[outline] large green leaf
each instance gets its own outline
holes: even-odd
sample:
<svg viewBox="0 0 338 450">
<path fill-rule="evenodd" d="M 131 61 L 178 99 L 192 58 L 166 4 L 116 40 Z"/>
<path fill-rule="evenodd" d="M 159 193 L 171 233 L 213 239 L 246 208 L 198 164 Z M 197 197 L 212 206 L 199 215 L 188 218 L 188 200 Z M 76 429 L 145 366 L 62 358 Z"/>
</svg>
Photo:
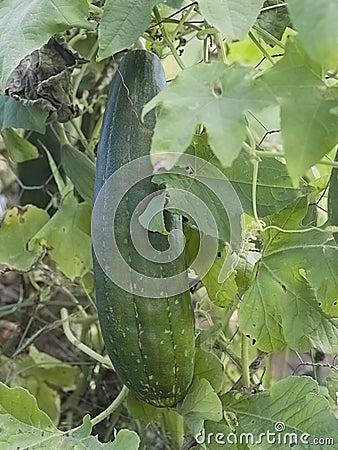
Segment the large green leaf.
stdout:
<svg viewBox="0 0 338 450">
<path fill-rule="evenodd" d="M 144 115 L 158 104 L 162 104 L 153 139 L 151 153 L 153 154 L 167 152 L 166 158 L 170 158 L 170 165 L 174 164 L 178 157 L 177 153 L 184 152 L 191 142 L 196 125 L 201 124 L 205 126 L 207 131 L 209 144 L 219 160 L 225 166 L 230 166 L 241 150 L 243 141 L 246 135 L 246 128 L 245 113 L 249 110 L 254 113 L 271 104 L 274 100 L 261 82 L 252 78 L 252 69 L 244 67 L 229 67 L 221 63 L 196 65 L 181 72 L 172 83 L 145 106 Z M 161 159 L 160 154 L 156 157 Z M 175 153 L 170 155 L 170 151 Z"/>
<path fill-rule="evenodd" d="M 214 353 L 205 351 L 200 348 L 196 348 L 195 361 L 195 366 L 194 373 L 198 378 L 202 378 L 207 380 L 213 388 L 215 392 L 219 393 L 225 381 L 224 368 L 222 363 L 218 357 Z"/>
<path fill-rule="evenodd" d="M 99 46 L 98 59 L 101 60 L 110 56 L 115 53 L 127 48 L 138 39 L 149 25 L 151 20 L 151 14 L 153 7 L 163 0 L 106 0 L 104 11 L 99 27 Z"/>
<path fill-rule="evenodd" d="M 314 448 L 318 450 L 328 450 L 332 445 L 316 443 L 315 438 L 332 438 L 333 442 L 338 442 L 338 421 L 330 410 L 329 405 L 326 398 L 320 394 L 318 385 L 312 378 L 292 376 L 282 380 L 273 385 L 269 392 L 264 392 L 254 395 L 245 395 L 227 394 L 222 397 L 222 402 L 225 410 L 235 414 L 240 428 L 243 433 L 250 433 L 248 443 L 249 449 L 270 450 L 279 449 L 286 450 L 293 447 L 291 438 L 298 435 L 298 444 L 294 447 L 300 450 L 309 450 Z M 270 433 L 269 440 L 267 433 Z"/>
<path fill-rule="evenodd" d="M 297 225 L 298 233 L 287 233 L 272 229 L 265 232 L 263 256 L 256 266 L 255 274 L 250 287 L 244 295 L 239 312 L 239 321 L 242 331 L 251 337 L 260 349 L 269 352 L 281 349 L 286 345 L 294 350 L 307 351 L 314 347 L 330 353 L 335 353 L 338 349 L 338 308 L 332 308 L 332 299 L 335 299 L 338 289 L 338 249 L 329 233 L 314 230 L 309 232 L 301 231 L 300 225 L 305 209 L 295 206 L 294 210 L 282 212 L 269 224 L 291 230 Z"/>
<path fill-rule="evenodd" d="M 257 184 L 257 210 L 260 217 L 275 214 L 292 203 L 298 198 L 306 195 L 313 189 L 304 183 L 300 188 L 295 188 L 289 175 L 285 164 L 275 158 L 262 158 L 259 165 Z M 206 160 L 217 167 L 229 180 L 236 191 L 242 205 L 244 211 L 249 215 L 253 214 L 252 192 L 253 174 L 253 166 L 250 154 L 246 151 L 242 150 L 238 157 L 232 163 L 231 167 L 223 168 L 219 161 L 213 153 L 208 145 L 205 134 L 200 135 L 195 135 L 193 139 L 193 145 L 188 152 Z"/>
<path fill-rule="evenodd" d="M 290 38 L 286 48 L 285 56 L 270 70 L 261 77 L 273 91 L 281 106 L 281 127 L 287 166 L 291 177 L 295 180 L 306 173 L 310 166 L 316 164 L 338 141 L 338 118 L 330 112 L 337 105 L 338 93 L 336 88 L 328 89 L 321 79 L 321 67 L 309 59 L 297 38 Z"/>
<path fill-rule="evenodd" d="M 227 40 L 241 40 L 249 30 L 255 21 L 265 0 L 199 0 L 200 11 L 210 25 L 214 26 L 219 29 Z"/>
<path fill-rule="evenodd" d="M 88 28 L 90 24 L 86 19 L 88 12 L 88 2 L 85 0 L 74 0 L 65 3 L 64 0 L 2 0 L 0 4 L 0 27 L 2 31 L 2 43 L 0 51 L 0 89 L 4 90 L 9 76 L 12 71 L 19 63 L 22 58 L 45 44 L 51 36 L 73 27 L 81 27 Z"/>
<path fill-rule="evenodd" d="M 329 68 L 336 69 L 338 57 L 338 31 L 337 27 L 338 15 L 338 4 L 337 0 L 309 0 L 305 1 L 291 0 L 287 2 L 293 24 L 298 32 L 305 49 L 312 59 Z"/>
<path fill-rule="evenodd" d="M 217 422 L 222 419 L 222 405 L 220 399 L 214 391 L 209 382 L 205 379 L 201 378 L 202 379 L 195 379 L 192 384 L 186 396 L 177 406 L 177 410 L 184 418 L 192 433 L 195 433 L 199 431 L 204 420 L 208 419 Z"/>
<path fill-rule="evenodd" d="M 2 130 L 13 127 L 14 128 L 19 128 L 36 131 L 43 134 L 45 131 L 45 123 L 48 113 L 37 106 L 31 105 L 25 105 L 7 96 L 0 95 L 0 129 Z"/>
<path fill-rule="evenodd" d="M 41 251 L 29 251 L 27 247 L 29 240 L 48 222 L 49 216 L 47 212 L 32 205 L 27 205 L 23 207 L 13 207 L 6 212 L 0 225 L 0 263 L 5 265 L 14 270 L 25 271 L 29 270 L 38 257 Z"/>
<path fill-rule="evenodd" d="M 90 436 L 92 428 L 88 416 L 84 418 L 83 426 L 68 433 L 63 433 L 55 427 L 49 417 L 42 411 L 38 408 L 36 400 L 28 391 L 20 387 L 10 388 L 0 382 L 0 424 L 1 428 L 0 439 L 0 448 L 5 449 L 17 448 L 42 450 L 47 448 L 51 449 L 78 450 L 138 450 L 140 440 L 135 432 L 127 430 L 120 430 L 113 443 L 100 443 L 96 437 Z"/>
</svg>

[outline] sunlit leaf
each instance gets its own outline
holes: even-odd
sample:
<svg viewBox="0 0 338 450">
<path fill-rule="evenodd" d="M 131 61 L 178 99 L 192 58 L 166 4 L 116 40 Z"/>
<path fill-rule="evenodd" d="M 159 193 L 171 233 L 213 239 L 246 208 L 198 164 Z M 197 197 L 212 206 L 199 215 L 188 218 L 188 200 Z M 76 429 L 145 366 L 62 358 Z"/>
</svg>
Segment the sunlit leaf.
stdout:
<svg viewBox="0 0 338 450">
<path fill-rule="evenodd" d="M 249 30 L 255 21 L 264 2 L 264 0 L 243 0 L 239 1 L 235 0 L 199 0 L 199 6 L 202 14 L 210 25 L 214 26 L 219 29 L 227 40 L 241 40 Z"/>
<path fill-rule="evenodd" d="M 338 93 L 337 88 L 327 88 L 322 80 L 321 67 L 309 59 L 297 38 L 290 38 L 286 48 L 285 56 L 270 70 L 261 77 L 273 91 L 280 104 L 281 110 L 281 125 L 285 156 L 289 173 L 295 182 L 313 165 L 317 163 L 325 154 L 329 152 L 338 141 L 338 118 L 331 113 L 331 109 L 337 105 Z"/>
<path fill-rule="evenodd" d="M 307 351 L 314 347 L 330 353 L 338 352 L 338 310 L 328 312 L 328 301 L 336 298 L 338 287 L 338 248 L 328 234 L 315 230 L 301 232 L 300 226 L 303 215 L 303 209 L 296 209 L 280 213 L 270 225 L 278 225 L 284 229 L 293 230 L 296 216 L 298 232 L 282 232 L 275 229 L 269 230 L 265 237 L 263 256 L 257 264 L 251 286 L 244 295 L 240 308 L 239 322 L 241 328 L 245 334 L 249 335 L 260 349 L 269 352 L 281 349 L 286 345 L 294 350 Z"/>
<path fill-rule="evenodd" d="M 336 26 L 338 19 L 338 4 L 336 0 L 307 0 L 306 2 L 297 0 L 291 0 L 287 2 L 293 24 L 298 33 L 304 47 L 311 58 L 328 68 L 337 68 L 338 52 L 338 31 Z"/>
<path fill-rule="evenodd" d="M 313 447 L 324 450 L 329 448 L 329 445 L 321 444 L 312 445 L 315 438 L 332 438 L 334 442 L 338 440 L 338 421 L 328 407 L 327 399 L 319 393 L 319 386 L 314 380 L 308 377 L 301 377 L 293 376 L 282 380 L 273 385 L 269 392 L 263 392 L 250 396 L 246 395 L 226 394 L 222 399 L 225 410 L 235 413 L 240 428 L 242 432 L 251 434 L 253 441 L 249 438 L 248 444 L 250 449 L 257 448 L 261 450 L 274 450 L 278 441 L 278 448 L 285 449 L 292 447 L 292 438 L 298 437 L 298 444 L 296 448 L 302 450 L 308 450 Z M 253 444 L 260 437 L 259 447 Z M 267 437 L 270 431 L 270 438 Z M 300 403 L 303 407 L 299 407 Z"/>
<path fill-rule="evenodd" d="M 107 0 L 104 7 L 104 12 L 99 27 L 99 48 L 98 59 L 101 60 L 111 55 L 127 48 L 138 39 L 148 26 L 151 20 L 151 13 L 154 6 L 162 1 L 160 0 Z"/>
<path fill-rule="evenodd" d="M 220 162 L 226 167 L 230 166 L 241 150 L 243 141 L 246 135 L 245 113 L 249 110 L 254 113 L 271 104 L 274 100 L 259 80 L 252 80 L 252 69 L 244 67 L 228 67 L 222 63 L 215 63 L 211 64 L 201 64 L 187 69 L 180 73 L 173 82 L 146 105 L 144 109 L 144 115 L 158 104 L 162 104 L 153 139 L 151 152 L 156 160 L 156 153 L 166 153 L 165 157 L 169 160 L 171 167 L 178 158 L 177 154 L 185 151 L 191 143 L 196 125 L 201 124 L 205 126 L 208 134 L 208 142 Z M 157 155 L 160 160 L 163 156 Z"/>
</svg>

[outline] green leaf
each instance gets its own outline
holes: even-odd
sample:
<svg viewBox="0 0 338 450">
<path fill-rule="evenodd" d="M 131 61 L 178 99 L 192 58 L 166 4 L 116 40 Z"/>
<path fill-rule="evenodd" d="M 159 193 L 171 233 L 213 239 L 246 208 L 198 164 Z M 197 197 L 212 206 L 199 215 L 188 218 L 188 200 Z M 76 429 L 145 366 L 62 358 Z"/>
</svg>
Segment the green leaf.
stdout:
<svg viewBox="0 0 338 450">
<path fill-rule="evenodd" d="M 161 2 L 161 0 L 106 0 L 104 11 L 99 27 L 99 46 L 98 59 L 99 61 L 127 48 L 139 38 L 149 25 L 151 21 L 151 13 L 154 6 Z"/>
<path fill-rule="evenodd" d="M 328 201 L 328 220 L 330 225 L 334 226 L 338 226 L 338 168 L 332 168 L 331 174 L 329 182 Z M 333 233 L 334 238 L 338 245 L 338 232 Z M 338 162 L 338 149 L 335 156 L 335 161 Z"/>
<path fill-rule="evenodd" d="M 219 251 L 217 256 L 212 266 L 209 271 L 202 280 L 203 285 L 206 287 L 210 300 L 217 306 L 228 309 L 232 306 L 238 293 L 238 288 L 236 282 L 236 274 L 234 271 L 223 281 L 222 267 L 227 256 L 228 249 L 224 249 L 223 251 Z"/>
<path fill-rule="evenodd" d="M 312 191 L 312 187 L 303 183 L 300 188 L 295 188 L 289 175 L 285 164 L 274 158 L 262 158 L 259 164 L 259 170 L 257 184 L 257 209 L 259 217 L 263 217 L 274 214 L 285 208 L 299 198 L 308 194 Z M 252 216 L 253 214 L 252 192 L 253 174 L 253 165 L 248 151 L 242 150 L 239 155 L 233 162 L 231 167 L 223 168 L 218 160 L 208 145 L 206 135 L 194 135 L 192 147 L 194 151 L 187 150 L 198 157 L 202 158 L 216 166 L 229 180 L 236 191 L 245 212 Z"/>
<path fill-rule="evenodd" d="M 300 226 L 304 213 L 304 209 L 295 204 L 294 209 L 283 212 L 276 216 L 270 224 L 285 229 L 299 228 L 297 233 L 287 233 L 272 229 L 266 231 L 264 235 L 264 248 L 262 257 L 256 266 L 255 273 L 250 287 L 244 295 L 239 312 L 239 324 L 243 332 L 254 340 L 258 348 L 267 352 L 279 350 L 286 345 L 292 349 L 300 351 L 307 351 L 314 347 L 330 353 L 335 353 L 338 349 L 338 309 L 333 316 L 328 314 L 328 309 L 338 290 L 338 247 L 334 245 L 329 233 L 325 233 L 315 230 L 308 232 L 301 232 Z"/>
<path fill-rule="evenodd" d="M 138 450 L 139 446 L 140 440 L 136 432 L 125 429 L 121 429 L 117 434 L 117 435 L 112 444 L 106 444 L 107 448 L 107 449 L 116 450 Z"/>
<path fill-rule="evenodd" d="M 26 374 L 22 377 L 18 376 L 15 380 L 15 384 L 20 386 L 28 390 L 35 398 L 38 406 L 40 410 L 46 413 L 53 422 L 57 425 L 59 421 L 60 417 L 60 403 L 60 397 L 57 391 L 48 386 L 47 383 L 38 379 L 33 376 L 28 376 Z"/>
<path fill-rule="evenodd" d="M 128 393 L 126 405 L 129 412 L 132 417 L 136 420 L 140 420 L 145 423 L 148 424 L 155 421 L 159 421 L 161 416 L 160 410 L 156 407 L 152 406 L 141 400 L 134 394 L 130 390 Z"/>
<path fill-rule="evenodd" d="M 49 216 L 45 210 L 40 209 L 33 205 L 28 205 L 24 207 L 13 207 L 6 212 L 0 225 L 0 263 L 5 265 L 14 270 L 25 271 L 29 270 L 36 260 L 41 252 L 41 249 L 35 250 L 28 250 L 27 246 L 30 239 L 48 222 Z"/>
<path fill-rule="evenodd" d="M 38 158 L 39 156 L 39 152 L 37 148 L 31 143 L 27 140 L 21 136 L 13 129 L 7 129 L 2 130 L 1 134 L 3 138 L 7 151 L 12 161 L 19 163 L 25 161 Z"/>
<path fill-rule="evenodd" d="M 245 113 L 249 110 L 253 113 L 258 111 L 269 105 L 274 101 L 260 80 L 252 80 L 252 69 L 244 67 L 228 67 L 222 63 L 214 63 L 210 64 L 200 64 L 180 72 L 174 81 L 147 104 L 143 111 L 143 116 L 157 105 L 163 104 L 156 124 L 151 151 L 154 156 L 154 160 L 156 164 L 156 153 L 165 153 L 171 167 L 178 159 L 177 153 L 185 152 L 191 142 L 196 127 L 199 123 L 205 126 L 208 134 L 208 141 L 213 151 L 221 163 L 226 167 L 230 166 L 240 153 L 246 133 Z M 162 156 L 158 155 L 159 162 Z M 170 155 L 170 151 L 176 153 Z"/>
<path fill-rule="evenodd" d="M 147 230 L 154 232 L 158 232 L 165 235 L 168 235 L 168 231 L 166 229 L 164 218 L 164 211 L 166 199 L 166 193 L 164 189 L 160 194 L 153 197 L 149 202 L 143 213 L 139 217 L 139 221 L 142 226 Z"/>
<path fill-rule="evenodd" d="M 273 450 L 277 447 L 284 450 L 290 448 L 290 433 L 295 433 L 298 437 L 298 444 L 296 448 L 300 450 L 309 450 L 314 447 L 320 449 L 329 449 L 327 445 L 312 445 L 314 438 L 332 438 L 336 443 L 338 438 L 338 421 L 330 410 L 329 405 L 325 397 L 320 394 L 318 385 L 312 378 L 293 376 L 284 379 L 274 384 L 269 392 L 263 392 L 253 395 L 245 395 L 227 394 L 222 397 L 222 402 L 226 411 L 230 411 L 235 414 L 241 430 L 246 433 L 252 433 L 254 441 L 260 437 L 262 440 L 258 447 L 249 441 L 249 449 L 259 448 L 259 450 Z M 275 438 L 271 435 L 267 441 L 267 432 L 274 433 Z M 303 436 L 303 442 L 299 438 Z"/>
<path fill-rule="evenodd" d="M 40 133 L 45 133 L 45 124 L 48 114 L 48 113 L 37 106 L 31 105 L 25 105 L 7 96 L 0 95 L 0 130 L 2 130 L 13 127 L 14 128 L 19 128 L 36 131 Z"/>
<path fill-rule="evenodd" d="M 303 45 L 310 57 L 314 60 L 328 68 L 336 69 L 338 57 L 338 31 L 336 26 L 338 19 L 338 4 L 336 0 L 307 0 L 306 2 L 297 0 L 288 1 L 288 7 L 293 24 L 298 32 Z"/>
<path fill-rule="evenodd" d="M 281 106 L 281 127 L 286 161 L 289 173 L 295 182 L 313 165 L 317 163 L 338 141 L 338 135 L 337 118 L 331 113 L 331 109 L 337 104 L 338 92 L 336 88 L 327 88 L 321 78 L 321 68 L 308 58 L 297 38 L 290 38 L 286 47 L 285 55 L 274 67 L 261 77 L 273 91 Z"/>
<path fill-rule="evenodd" d="M 91 26 L 86 19 L 88 12 L 88 4 L 86 0 L 72 0 L 72 2 L 65 4 L 64 0 L 2 0 L 0 7 L 0 27 L 2 30 L 2 44 L 0 52 L 0 89 L 4 90 L 8 79 L 11 72 L 19 63 L 21 59 L 46 43 L 51 36 L 73 27 L 88 28 Z"/>
<path fill-rule="evenodd" d="M 338 371 L 335 369 L 331 369 L 331 370 L 328 375 L 326 380 L 326 384 L 329 394 L 331 397 L 335 402 L 337 405 L 338 399 Z"/>
<path fill-rule="evenodd" d="M 204 379 L 195 379 L 186 396 L 177 406 L 177 410 L 184 418 L 192 433 L 197 433 L 200 429 L 204 420 L 208 419 L 217 422 L 222 419 L 222 404 L 220 399 L 217 395 L 208 381 Z"/>
<path fill-rule="evenodd" d="M 249 30 L 255 21 L 265 0 L 199 0 L 199 5 L 201 13 L 209 24 L 219 29 L 227 40 L 241 40 Z"/>
<path fill-rule="evenodd" d="M 274 158 L 263 158 L 259 165 L 258 179 L 257 184 L 257 209 L 259 217 L 265 217 L 269 215 L 277 213 L 295 201 L 296 199 L 306 195 L 311 191 L 311 187 L 304 184 L 298 188 L 294 187 L 291 179 L 288 174 L 286 165 Z M 241 201 L 244 211 L 253 216 L 253 211 L 252 194 L 253 168 L 248 152 L 242 151 L 231 167 L 224 170 L 224 173 L 232 183 Z"/>
<path fill-rule="evenodd" d="M 189 222 L 193 227 L 194 221 L 198 221 L 199 231 L 207 237 L 218 238 L 227 243 L 230 238 L 230 230 L 229 219 L 221 201 L 212 190 L 202 183 L 185 175 L 184 170 L 182 170 L 182 175 L 177 173 L 180 169 L 175 169 L 175 174 L 168 173 L 155 175 L 151 180 L 158 185 L 166 185 L 167 188 L 171 189 L 167 197 L 166 206 L 167 209 L 175 210 L 179 214 L 183 213 L 192 220 Z M 210 214 L 201 213 L 201 204 L 205 205 L 209 210 Z M 196 197 L 190 197 L 191 194 Z"/>
<path fill-rule="evenodd" d="M 68 390 L 75 389 L 76 385 L 76 379 L 78 375 L 78 371 L 76 367 L 61 361 L 43 352 L 41 352 L 32 344 L 29 349 L 29 354 L 19 362 L 20 373 L 22 370 L 25 376 L 33 376 L 43 381 L 47 381 L 51 385 L 61 388 L 65 388 Z"/>
<path fill-rule="evenodd" d="M 127 430 L 120 430 L 112 443 L 101 444 L 97 438 L 89 435 L 92 428 L 88 421 L 88 416 L 85 417 L 82 426 L 65 434 L 58 430 L 46 414 L 38 408 L 36 400 L 28 391 L 20 387 L 10 388 L 0 382 L 0 425 L 1 429 L 0 438 L 0 448 L 4 449 L 15 448 L 53 449 L 75 450 L 138 450 L 140 440 L 135 432 Z"/>
<path fill-rule="evenodd" d="M 70 145 L 64 145 L 61 150 L 61 162 L 67 176 L 71 181 L 76 189 L 84 200 L 89 204 L 92 203 L 95 179 L 95 165 L 90 159 L 77 149 Z"/>
<path fill-rule="evenodd" d="M 48 416 L 38 408 L 36 399 L 24 389 L 20 387 L 10 388 L 1 382 L 0 383 L 0 406 L 3 411 L 17 421 L 23 424 L 40 429 L 40 430 L 57 432 L 57 430 Z"/>
<path fill-rule="evenodd" d="M 219 359 L 216 355 L 210 352 L 205 351 L 200 348 L 196 348 L 195 361 L 195 365 L 194 374 L 200 379 L 206 379 L 210 384 L 216 393 L 220 392 L 223 385 L 225 376 L 224 373 L 224 369 L 223 365 Z"/>
<path fill-rule="evenodd" d="M 39 232 L 33 236 L 29 243 L 30 250 L 37 249 L 48 250 L 50 256 L 64 274 L 72 280 L 83 276 L 92 268 L 91 247 L 90 237 L 85 231 L 87 226 L 90 227 L 90 207 L 86 204 L 64 204 L 57 212 Z"/>
</svg>

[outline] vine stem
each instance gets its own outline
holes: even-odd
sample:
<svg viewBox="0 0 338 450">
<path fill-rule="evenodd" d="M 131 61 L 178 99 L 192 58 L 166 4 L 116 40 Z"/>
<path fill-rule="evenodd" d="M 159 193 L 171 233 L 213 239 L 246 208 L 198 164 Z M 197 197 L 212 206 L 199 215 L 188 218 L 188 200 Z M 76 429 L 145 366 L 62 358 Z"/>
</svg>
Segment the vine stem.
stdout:
<svg viewBox="0 0 338 450">
<path fill-rule="evenodd" d="M 259 163 L 261 160 L 257 154 L 256 149 L 256 144 L 253 136 L 248 126 L 247 129 L 247 134 L 250 144 L 248 147 L 250 150 L 251 158 L 253 166 L 253 170 L 252 193 L 253 215 L 258 227 L 260 231 L 263 231 L 263 227 L 258 215 L 257 206 L 257 189 L 258 177 Z"/>
<path fill-rule="evenodd" d="M 316 227 L 300 229 L 293 230 L 295 229 L 283 229 L 277 226 L 273 225 L 268 225 L 270 226 L 266 226 L 263 231 L 266 231 L 270 229 L 274 229 L 281 232 L 286 233 L 299 233 L 310 232 L 315 230 L 323 233 L 327 233 L 329 232 L 325 229 L 323 229 Z"/>
<path fill-rule="evenodd" d="M 104 364 L 106 367 L 113 368 L 111 361 L 106 358 L 102 356 L 77 339 L 72 332 L 70 328 L 68 312 L 66 308 L 61 308 L 61 314 L 62 324 L 65 335 L 71 344 L 92 358 L 100 363 Z"/>
<path fill-rule="evenodd" d="M 255 23 L 252 28 L 257 32 L 262 35 L 269 39 L 271 41 L 277 46 L 283 50 L 285 49 L 285 48 L 284 44 L 277 39 L 271 34 L 257 25 Z"/>
<path fill-rule="evenodd" d="M 259 150 L 255 150 L 255 155 L 256 155 L 263 158 L 285 158 L 285 154 L 284 152 L 264 151 Z M 328 166 L 334 168 L 338 168 L 338 161 L 331 161 L 321 160 L 315 164 L 320 165 Z M 252 146 L 245 142 L 244 141 L 243 145 L 245 149 L 252 153 Z"/>
<path fill-rule="evenodd" d="M 179 66 L 181 70 L 185 70 L 185 67 L 173 43 L 168 35 L 166 30 L 162 23 L 160 14 L 157 6 L 155 6 L 153 10 L 154 12 L 155 17 L 159 24 L 164 40 L 166 44 L 169 48 L 175 60 Z"/>
<path fill-rule="evenodd" d="M 126 397 L 129 391 L 129 389 L 124 385 L 119 393 L 113 402 L 102 412 L 91 420 L 92 427 L 93 426 L 94 426 L 101 422 L 109 416 L 122 404 Z"/>
<path fill-rule="evenodd" d="M 195 7 L 195 6 L 193 3 L 187 10 L 185 13 L 182 13 L 182 17 L 181 20 L 179 20 L 177 25 L 173 33 L 173 39 L 175 39 L 177 35 L 185 25 L 185 21 L 186 23 L 189 19 L 189 17 L 193 11 Z"/>
<path fill-rule="evenodd" d="M 250 367 L 249 360 L 249 339 L 243 334 L 242 333 L 241 350 L 241 356 L 242 374 L 242 378 L 244 387 L 249 388 L 250 386 L 250 374 L 249 365 Z"/>
</svg>

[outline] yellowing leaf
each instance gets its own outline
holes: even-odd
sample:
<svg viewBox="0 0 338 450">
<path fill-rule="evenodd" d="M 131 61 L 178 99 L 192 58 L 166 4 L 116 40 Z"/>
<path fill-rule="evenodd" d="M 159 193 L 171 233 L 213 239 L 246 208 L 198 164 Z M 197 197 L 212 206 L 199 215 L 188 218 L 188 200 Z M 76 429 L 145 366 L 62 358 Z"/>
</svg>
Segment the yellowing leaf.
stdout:
<svg viewBox="0 0 338 450">
<path fill-rule="evenodd" d="M 33 205 L 27 205 L 23 207 L 13 207 L 6 212 L 0 225 L 0 263 L 5 265 L 14 270 L 28 271 L 41 253 L 43 249 L 27 249 L 29 240 L 49 221 L 49 215 L 45 210 L 40 209 Z"/>
<path fill-rule="evenodd" d="M 84 230 L 88 223 L 90 226 L 90 209 L 88 205 L 84 204 L 71 203 L 69 204 L 64 204 L 50 220 L 29 242 L 29 249 L 39 249 L 48 250 L 50 256 L 64 274 L 71 279 L 84 276 L 92 267 L 91 250 L 91 242 L 90 237 Z"/>
</svg>

